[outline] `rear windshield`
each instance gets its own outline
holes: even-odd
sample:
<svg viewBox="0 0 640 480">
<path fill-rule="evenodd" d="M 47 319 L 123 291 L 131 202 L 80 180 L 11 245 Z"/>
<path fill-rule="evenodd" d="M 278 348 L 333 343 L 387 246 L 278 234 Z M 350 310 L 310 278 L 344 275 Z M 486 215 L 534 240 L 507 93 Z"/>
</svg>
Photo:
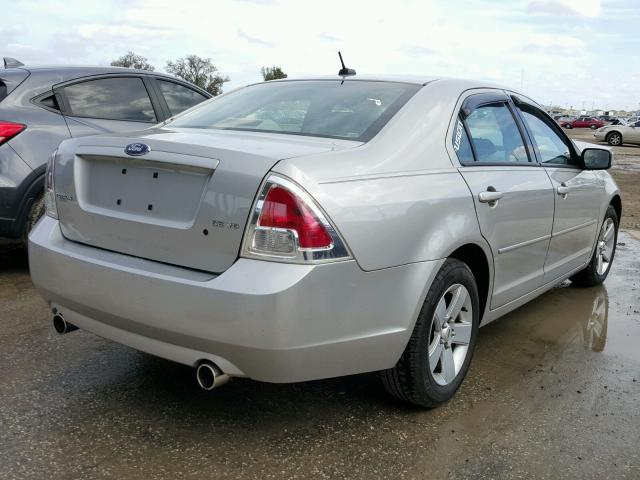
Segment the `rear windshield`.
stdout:
<svg viewBox="0 0 640 480">
<path fill-rule="evenodd" d="M 420 85 L 391 82 L 349 80 L 345 81 L 321 80 L 317 81 L 289 81 L 257 84 L 237 90 L 205 104 L 170 123 L 171 127 L 222 129 L 304 135 L 365 141 L 371 139 L 408 100 L 419 89 Z"/>
</svg>

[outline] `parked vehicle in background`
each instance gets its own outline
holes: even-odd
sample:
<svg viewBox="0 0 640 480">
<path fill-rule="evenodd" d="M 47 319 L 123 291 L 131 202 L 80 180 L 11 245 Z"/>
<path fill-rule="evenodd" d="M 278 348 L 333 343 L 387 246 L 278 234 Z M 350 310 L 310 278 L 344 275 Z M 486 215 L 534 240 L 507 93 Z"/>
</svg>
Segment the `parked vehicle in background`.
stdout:
<svg viewBox="0 0 640 480">
<path fill-rule="evenodd" d="M 560 116 L 559 118 L 555 119 L 558 124 L 562 124 L 564 122 L 570 122 L 574 120 L 575 120 L 576 117 L 570 116 Z"/>
<path fill-rule="evenodd" d="M 603 121 L 587 116 L 583 116 L 575 119 L 571 121 L 565 121 L 561 123 L 561 126 L 568 129 L 575 128 L 587 128 L 596 129 L 601 127 L 605 125 Z"/>
<path fill-rule="evenodd" d="M 111 67 L 28 67 L 12 59 L 5 59 L 5 69 L 0 70 L 0 167 L 0 237 L 23 238 L 44 211 L 43 194 L 46 162 L 52 151 L 66 138 L 112 132 L 126 132 L 150 127 L 211 97 L 209 93 L 187 82 L 159 73 Z"/>
<path fill-rule="evenodd" d="M 479 326 L 491 322 L 568 278 L 578 285 L 596 285 L 606 278 L 614 257 L 621 202 L 617 185 L 605 170 L 612 164 L 609 148 L 577 147 L 545 112 L 527 97 L 494 85 L 455 79 L 340 76 L 266 82 L 242 88 L 197 107 L 162 126 L 137 133 L 65 140 L 51 157 L 47 171 L 47 215 L 28 236 L 32 280 L 51 307 L 56 330 L 63 333 L 78 327 L 124 344 L 194 367 L 198 384 L 209 390 L 236 376 L 271 382 L 294 382 L 380 370 L 387 390 L 399 398 L 429 408 L 450 399 L 468 372 Z"/>
<path fill-rule="evenodd" d="M 640 144 L 640 120 L 629 124 L 608 125 L 597 130 L 594 134 L 595 139 L 601 141 L 605 141 L 610 145 L 615 146 L 619 146 L 625 143 Z"/>
<path fill-rule="evenodd" d="M 617 117 L 613 119 L 609 125 L 626 125 L 629 123 L 627 119 L 619 117 Z M 604 126 L 609 126 L 607 125 L 606 125 Z"/>
</svg>

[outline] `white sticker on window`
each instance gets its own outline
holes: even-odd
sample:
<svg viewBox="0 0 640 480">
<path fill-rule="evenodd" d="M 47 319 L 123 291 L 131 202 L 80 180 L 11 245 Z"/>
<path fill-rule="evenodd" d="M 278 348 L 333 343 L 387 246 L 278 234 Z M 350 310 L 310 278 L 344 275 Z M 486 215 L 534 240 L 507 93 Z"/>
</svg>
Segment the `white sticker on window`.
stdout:
<svg viewBox="0 0 640 480">
<path fill-rule="evenodd" d="M 457 122 L 455 134 L 454 147 L 454 149 L 457 153 L 461 145 L 461 141 L 463 132 L 463 128 L 464 128 L 462 123 L 459 119 Z"/>
</svg>

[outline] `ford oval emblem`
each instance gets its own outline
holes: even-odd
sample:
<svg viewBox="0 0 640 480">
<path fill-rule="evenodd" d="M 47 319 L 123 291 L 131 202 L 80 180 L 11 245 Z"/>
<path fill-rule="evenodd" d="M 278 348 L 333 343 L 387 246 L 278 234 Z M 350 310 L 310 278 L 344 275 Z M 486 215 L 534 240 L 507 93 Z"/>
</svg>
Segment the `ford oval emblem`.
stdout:
<svg viewBox="0 0 640 480">
<path fill-rule="evenodd" d="M 141 143 L 133 143 L 126 146 L 124 150 L 126 154 L 134 156 L 139 156 L 144 155 L 152 150 L 148 145 Z"/>
</svg>

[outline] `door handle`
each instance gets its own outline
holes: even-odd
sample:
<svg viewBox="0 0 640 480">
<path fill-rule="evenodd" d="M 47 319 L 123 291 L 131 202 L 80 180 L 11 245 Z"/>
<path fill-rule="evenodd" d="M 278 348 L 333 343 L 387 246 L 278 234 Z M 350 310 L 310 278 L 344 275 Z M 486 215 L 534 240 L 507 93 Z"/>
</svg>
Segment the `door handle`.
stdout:
<svg viewBox="0 0 640 480">
<path fill-rule="evenodd" d="M 503 192 L 499 192 L 494 190 L 489 190 L 478 193 L 478 200 L 483 203 L 489 203 L 492 207 L 499 200 L 504 196 Z"/>
<path fill-rule="evenodd" d="M 557 194 L 563 197 L 564 199 L 567 196 L 571 189 L 570 187 L 563 183 L 557 187 Z"/>
</svg>

